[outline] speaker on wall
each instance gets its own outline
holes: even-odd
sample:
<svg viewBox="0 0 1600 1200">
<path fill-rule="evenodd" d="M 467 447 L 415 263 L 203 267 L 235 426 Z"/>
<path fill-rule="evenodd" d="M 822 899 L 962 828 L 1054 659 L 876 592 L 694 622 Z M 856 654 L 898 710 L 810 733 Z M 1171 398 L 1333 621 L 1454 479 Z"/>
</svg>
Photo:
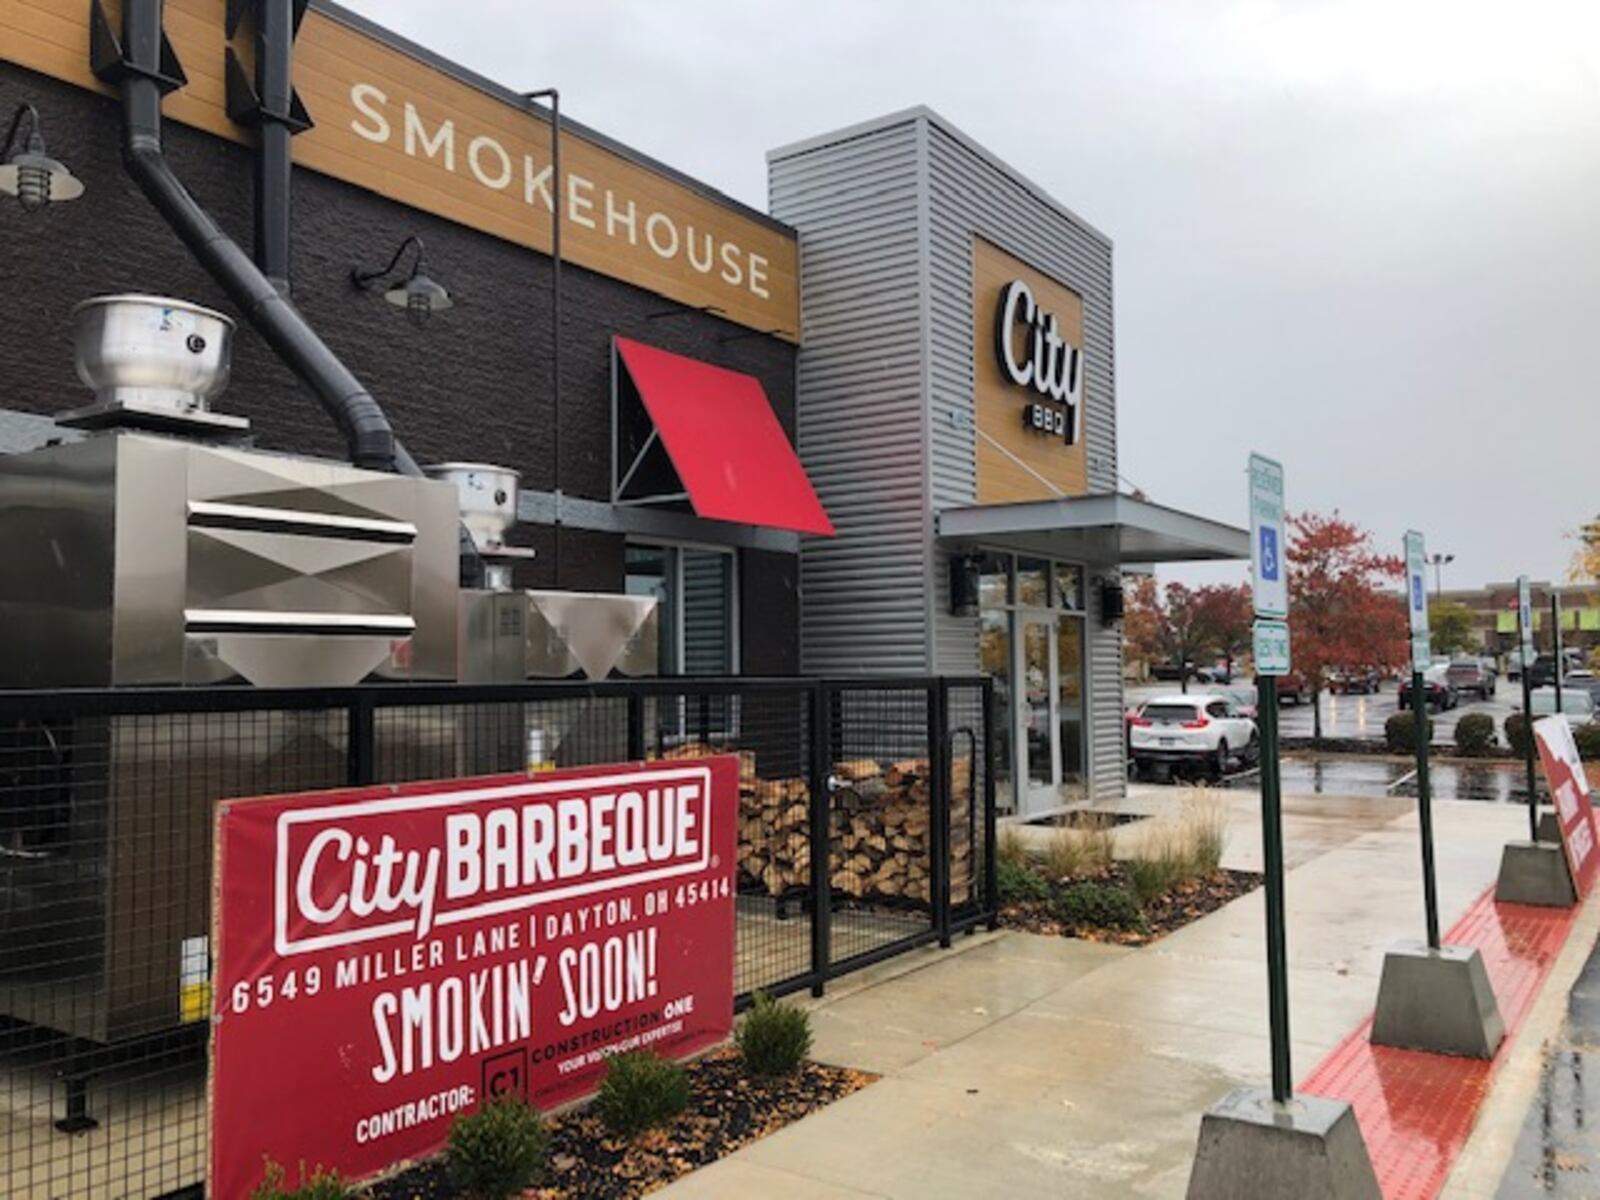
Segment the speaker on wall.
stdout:
<svg viewBox="0 0 1600 1200">
<path fill-rule="evenodd" d="M 979 611 L 979 599 L 980 561 L 977 555 L 955 555 L 949 560 L 950 578 L 950 610 L 952 615 L 967 617 L 977 616 Z"/>
<path fill-rule="evenodd" d="M 1124 617 L 1124 592 L 1120 578 L 1102 579 L 1100 589 L 1101 611 L 1101 620 L 1103 625 L 1113 625 Z"/>
</svg>

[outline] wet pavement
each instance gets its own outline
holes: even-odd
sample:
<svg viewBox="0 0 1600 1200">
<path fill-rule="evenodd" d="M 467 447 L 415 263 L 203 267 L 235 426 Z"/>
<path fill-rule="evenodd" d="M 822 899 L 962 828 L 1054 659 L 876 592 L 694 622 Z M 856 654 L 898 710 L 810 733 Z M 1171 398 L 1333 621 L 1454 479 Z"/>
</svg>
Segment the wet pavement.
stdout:
<svg viewBox="0 0 1600 1200">
<path fill-rule="evenodd" d="M 1413 764 L 1379 757 L 1368 759 L 1352 756 L 1293 756 L 1281 758 L 1280 769 L 1284 794 L 1307 795 L 1416 797 L 1417 791 Z M 1430 763 L 1431 792 L 1436 798 L 1526 804 L 1526 769 L 1516 761 L 1498 760 L 1484 763 Z M 1225 788 L 1254 790 L 1260 787 L 1259 768 L 1226 776 L 1219 785 Z M 1188 786 L 1187 781 L 1168 776 L 1153 781 Z"/>
<path fill-rule="evenodd" d="M 1592 953 L 1570 995 L 1567 1020 L 1560 1034 L 1547 1044 L 1538 1088 L 1497 1193 L 1497 1200 L 1528 1200 L 1535 1197 L 1590 1198 L 1600 1194 L 1600 1062 L 1595 1056 L 1600 1050 L 1600 949 Z"/>
<path fill-rule="evenodd" d="M 1398 709 L 1398 683 L 1392 681 L 1382 684 L 1378 693 L 1364 696 L 1323 695 L 1321 699 L 1322 737 L 1382 740 L 1385 721 Z M 1464 698 L 1456 708 L 1433 715 L 1435 744 L 1453 744 L 1455 725 L 1461 716 L 1471 712 L 1485 712 L 1494 719 L 1498 737 L 1503 737 L 1503 719 L 1521 706 L 1520 684 L 1501 680 L 1494 697 L 1486 701 Z M 1280 736 L 1287 739 L 1312 737 L 1314 731 L 1312 707 L 1308 704 L 1284 704 L 1280 708 Z M 1156 694 L 1177 691 L 1176 684 L 1127 686 L 1124 699 L 1130 707 Z M 1215 690 L 1207 685 L 1191 684 L 1190 693 Z M 1250 681 L 1240 680 L 1241 687 Z"/>
</svg>

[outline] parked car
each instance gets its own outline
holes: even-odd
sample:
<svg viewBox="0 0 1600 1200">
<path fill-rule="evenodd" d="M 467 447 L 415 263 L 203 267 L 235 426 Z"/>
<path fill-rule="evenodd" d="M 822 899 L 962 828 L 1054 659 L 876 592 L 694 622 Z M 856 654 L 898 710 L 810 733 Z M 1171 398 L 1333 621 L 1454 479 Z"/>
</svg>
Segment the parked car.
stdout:
<svg viewBox="0 0 1600 1200">
<path fill-rule="evenodd" d="M 1199 667 L 1194 676 L 1204 683 L 1225 685 L 1232 682 L 1233 674 L 1227 663 L 1221 662 L 1212 665 Z"/>
<path fill-rule="evenodd" d="M 1452 661 L 1446 669 L 1446 678 L 1458 693 L 1471 692 L 1484 701 L 1495 695 L 1497 683 L 1497 673 L 1485 660 L 1474 658 L 1460 658 Z"/>
<path fill-rule="evenodd" d="M 1537 655 L 1529 671 L 1529 679 L 1531 687 L 1536 688 L 1551 685 L 1555 682 L 1555 655 L 1547 653 Z M 1563 651 L 1563 676 L 1584 668 L 1581 652 L 1569 648 Z"/>
<path fill-rule="evenodd" d="M 1380 677 L 1377 671 L 1371 668 L 1350 668 L 1333 672 L 1329 682 L 1329 690 L 1336 694 L 1375 694 L 1379 689 Z"/>
<path fill-rule="evenodd" d="M 1257 716 L 1259 701 L 1258 689 L 1252 685 L 1237 685 L 1222 689 L 1220 694 L 1227 696 L 1239 709 L 1242 714 L 1254 720 Z"/>
<path fill-rule="evenodd" d="M 1600 711 L 1600 676 L 1588 669 L 1572 671 L 1564 677 L 1562 685 L 1564 693 L 1568 688 L 1587 692 L 1595 702 L 1597 711 Z"/>
<path fill-rule="evenodd" d="M 1236 756 L 1242 762 L 1254 761 L 1260 752 L 1256 723 L 1242 712 L 1230 697 L 1213 693 L 1161 693 L 1147 700 L 1131 721 L 1131 751 L 1136 768 L 1159 764 L 1201 766 L 1219 778 Z"/>
<path fill-rule="evenodd" d="M 1454 708 L 1459 702 L 1459 695 L 1454 685 L 1449 681 L 1448 667 L 1435 664 L 1428 667 L 1423 673 L 1423 686 L 1426 706 L 1436 712 Z M 1398 708 L 1409 709 L 1412 704 L 1410 678 L 1402 678 L 1398 694 Z"/>
<path fill-rule="evenodd" d="M 1287 703 L 1298 705 L 1308 702 L 1310 695 L 1309 683 L 1304 676 L 1297 672 L 1278 678 L 1277 693 L 1280 706 Z"/>
<path fill-rule="evenodd" d="M 1561 711 L 1574 730 L 1595 720 L 1596 700 L 1587 690 L 1579 690 L 1563 687 L 1561 697 Z M 1556 713 L 1556 689 L 1551 686 L 1536 688 L 1530 694 L 1532 716 L 1536 719 Z"/>
<path fill-rule="evenodd" d="M 1150 668 L 1150 677 L 1156 680 L 1166 682 L 1179 682 L 1186 674 L 1189 679 L 1198 678 L 1196 665 L 1191 661 L 1185 663 L 1182 671 L 1175 662 L 1164 661 L 1152 664 Z"/>
</svg>

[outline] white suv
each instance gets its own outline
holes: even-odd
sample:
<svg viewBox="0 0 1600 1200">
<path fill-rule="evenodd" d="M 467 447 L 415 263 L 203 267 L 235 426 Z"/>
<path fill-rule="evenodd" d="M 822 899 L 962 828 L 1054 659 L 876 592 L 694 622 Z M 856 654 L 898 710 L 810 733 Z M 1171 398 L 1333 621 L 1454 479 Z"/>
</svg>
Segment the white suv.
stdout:
<svg viewBox="0 0 1600 1200">
<path fill-rule="evenodd" d="M 1130 719 L 1130 750 L 1136 768 L 1158 763 L 1203 765 L 1220 778 L 1234 757 L 1247 764 L 1260 756 L 1257 727 L 1232 698 L 1214 693 L 1161 693 L 1147 700 Z"/>
</svg>

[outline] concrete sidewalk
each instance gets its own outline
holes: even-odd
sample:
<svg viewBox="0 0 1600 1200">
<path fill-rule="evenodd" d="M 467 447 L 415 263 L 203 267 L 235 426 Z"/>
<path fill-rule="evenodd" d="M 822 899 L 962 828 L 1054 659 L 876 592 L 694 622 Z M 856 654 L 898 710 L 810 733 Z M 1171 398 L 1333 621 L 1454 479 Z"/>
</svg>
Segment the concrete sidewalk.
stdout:
<svg viewBox="0 0 1600 1200">
<path fill-rule="evenodd" d="M 1235 1085 L 1267 1083 L 1268 1063 L 1262 897 L 1259 891 L 1147 948 L 1131 950 L 1009 932 L 961 941 L 954 952 L 926 951 L 841 983 L 815 1010 L 817 1058 L 882 1073 L 880 1082 L 670 1187 L 671 1200 L 755 1194 L 768 1198 L 888 1197 L 1182 1197 L 1202 1112 Z M 1291 1023 L 1296 1079 L 1311 1068 L 1372 1010 L 1384 951 L 1394 941 L 1421 936 L 1423 921 L 1416 822 L 1410 801 L 1323 797 L 1286 799 Z M 1447 926 L 1494 879 L 1503 842 L 1522 833 L 1526 814 L 1515 806 L 1435 802 L 1441 911 Z M 1229 792 L 1229 867 L 1260 869 L 1259 797 Z M 1168 789 L 1136 789 L 1125 804 L 1137 812 L 1176 804 Z"/>
</svg>

